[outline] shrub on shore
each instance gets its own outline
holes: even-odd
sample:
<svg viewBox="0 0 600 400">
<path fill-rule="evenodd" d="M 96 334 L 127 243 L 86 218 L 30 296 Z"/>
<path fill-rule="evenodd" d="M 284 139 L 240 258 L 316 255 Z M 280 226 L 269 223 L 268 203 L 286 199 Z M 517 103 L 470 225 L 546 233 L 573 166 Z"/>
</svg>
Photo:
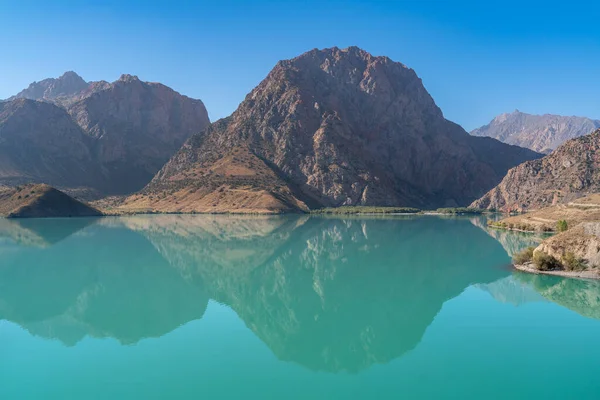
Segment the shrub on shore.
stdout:
<svg viewBox="0 0 600 400">
<path fill-rule="evenodd" d="M 561 263 L 554 257 L 542 251 L 538 251 L 533 254 L 533 263 L 536 269 L 543 271 L 549 271 L 559 269 L 563 268 L 562 267 Z"/>
<path fill-rule="evenodd" d="M 581 271 L 587 269 L 587 266 L 584 260 L 578 258 L 571 252 L 567 252 L 564 256 L 562 260 L 563 265 L 565 270 L 570 271 Z"/>
<path fill-rule="evenodd" d="M 527 248 L 517 253 L 513 256 L 513 262 L 518 265 L 522 265 L 528 262 L 532 261 L 533 257 L 534 247 L 527 247 Z"/>
<path fill-rule="evenodd" d="M 556 226 L 556 231 L 560 233 L 565 231 L 568 230 L 568 224 L 566 220 L 558 220 Z"/>
</svg>

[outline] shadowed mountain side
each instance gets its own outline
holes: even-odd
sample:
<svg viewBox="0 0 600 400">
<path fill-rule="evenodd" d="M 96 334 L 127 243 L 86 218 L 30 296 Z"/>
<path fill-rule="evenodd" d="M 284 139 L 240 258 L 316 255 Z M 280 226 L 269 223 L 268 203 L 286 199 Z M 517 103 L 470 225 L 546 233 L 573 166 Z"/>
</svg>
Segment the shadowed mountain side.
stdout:
<svg viewBox="0 0 600 400">
<path fill-rule="evenodd" d="M 530 285 L 545 298 L 551 301 L 569 309 L 583 316 L 596 319 L 600 319 L 600 281 L 595 280 L 573 279 L 552 276 L 532 274 L 518 272 L 515 275 L 517 279 Z"/>
<path fill-rule="evenodd" d="M 444 302 L 458 295 L 470 284 L 492 282 L 509 274 L 505 269 L 489 267 L 491 261 L 504 257 L 504 251 L 498 243 L 465 220 L 446 220 L 435 218 L 404 219 L 401 224 L 395 219 L 380 220 L 291 217 L 264 218 L 253 222 L 266 226 L 261 231 L 272 231 L 271 235 L 256 235 L 250 238 L 236 233 L 226 235 L 226 226 L 237 227 L 232 216 L 181 218 L 173 226 L 140 222 L 142 218 L 154 222 L 154 216 L 125 219 L 126 224 L 144 234 L 172 265 L 193 266 L 192 278 L 201 280 L 210 293 L 210 297 L 233 308 L 249 327 L 280 359 L 294 362 L 314 370 L 356 372 L 377 363 L 389 362 L 415 347 Z M 202 219 L 208 219 L 211 226 L 221 223 L 220 237 L 206 237 L 206 228 L 197 226 Z M 226 249 L 235 249 L 245 256 L 231 256 Z M 277 228 L 273 229 L 273 220 L 277 222 Z M 182 238 L 177 232 L 187 232 Z"/>
<path fill-rule="evenodd" d="M 0 318 L 16 322 L 33 333 L 44 337 L 60 339 L 65 344 L 72 345 L 85 334 L 95 337 L 114 337 L 122 343 L 134 343 L 146 337 L 159 337 L 192 320 L 201 318 L 208 303 L 208 298 L 201 288 L 187 281 L 160 256 L 148 241 L 136 233 L 126 229 L 109 229 L 95 224 L 48 248 L 14 248 L 4 254 L 0 268 Z"/>
</svg>

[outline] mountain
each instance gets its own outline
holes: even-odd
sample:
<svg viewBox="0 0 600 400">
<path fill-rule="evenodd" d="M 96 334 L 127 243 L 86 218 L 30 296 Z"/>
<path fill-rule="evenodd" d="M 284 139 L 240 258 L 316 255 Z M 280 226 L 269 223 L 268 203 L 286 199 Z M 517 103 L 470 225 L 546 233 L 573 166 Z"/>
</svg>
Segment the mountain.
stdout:
<svg viewBox="0 0 600 400">
<path fill-rule="evenodd" d="M 0 184 L 11 184 L 27 182 L 46 183 L 65 189 L 87 188 L 104 195 L 129 194 L 143 188 L 190 136 L 205 129 L 209 122 L 208 114 L 202 102 L 182 95 L 159 83 L 142 82 L 136 76 L 124 75 L 116 82 L 86 82 L 74 73 L 66 73 L 62 77 L 31 84 L 29 88 L 5 102 L 0 103 L 0 157 Z"/>
<path fill-rule="evenodd" d="M 583 117 L 551 115 L 552 114 L 538 115 L 525 114 L 517 110 L 512 113 L 501 114 L 492 120 L 489 124 L 472 131 L 470 135 L 491 137 L 506 143 L 528 148 L 540 152 L 549 153 L 568 140 L 588 134 L 600 127 L 600 120 L 595 120 Z"/>
<path fill-rule="evenodd" d="M 538 209 L 552 205 L 566 203 L 589 194 L 600 192 L 600 128 L 592 134 L 573 139 L 567 142 L 548 155 L 540 159 L 528 161 L 510 170 L 500 184 L 470 205 L 474 207 L 507 211 L 522 211 Z"/>
<path fill-rule="evenodd" d="M 428 208 L 442 206 L 466 205 L 499 182 L 509 168 L 522 162 L 539 157 L 538 153 L 489 139 L 470 136 L 459 126 L 446 120 L 414 71 L 386 57 L 376 57 L 356 47 L 341 50 L 336 48 L 310 51 L 294 59 L 279 62 L 263 81 L 249 94 L 232 115 L 213 124 L 204 132 L 190 138 L 180 151 L 164 166 L 142 193 L 127 200 L 126 207 L 167 211 L 192 211 L 277 212 L 326 206 L 357 205 L 402 205 Z"/>
<path fill-rule="evenodd" d="M 131 75 L 122 75 L 119 80 L 68 107 L 68 111 L 75 121 L 93 140 L 91 150 L 96 160 L 102 165 L 110 183 L 110 193 L 130 193 L 143 188 L 190 136 L 206 128 L 210 122 L 203 101 L 188 98 L 161 84 L 144 82 Z"/>
<path fill-rule="evenodd" d="M 0 189 L 0 215 L 11 218 L 54 217 L 67 217 L 102 216 L 101 212 L 73 198 L 62 192 L 44 184 L 33 184 L 12 188 L 6 188 Z"/>
</svg>

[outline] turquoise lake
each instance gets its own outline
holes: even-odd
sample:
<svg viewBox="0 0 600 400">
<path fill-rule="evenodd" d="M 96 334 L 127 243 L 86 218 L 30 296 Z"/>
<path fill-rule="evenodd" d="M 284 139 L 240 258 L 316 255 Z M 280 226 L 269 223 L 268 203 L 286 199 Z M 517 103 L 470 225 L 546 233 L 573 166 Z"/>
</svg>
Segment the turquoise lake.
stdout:
<svg viewBox="0 0 600 400">
<path fill-rule="evenodd" d="M 159 215 L 90 219 L 0 220 L 0 399 L 187 399 L 208 398 L 253 399 L 600 399 L 600 286 L 598 282 L 529 275 L 510 269 L 510 254 L 539 240 L 532 236 L 486 229 L 486 218 L 396 217 L 334 218 L 299 216 L 266 217 L 252 216 Z"/>
</svg>

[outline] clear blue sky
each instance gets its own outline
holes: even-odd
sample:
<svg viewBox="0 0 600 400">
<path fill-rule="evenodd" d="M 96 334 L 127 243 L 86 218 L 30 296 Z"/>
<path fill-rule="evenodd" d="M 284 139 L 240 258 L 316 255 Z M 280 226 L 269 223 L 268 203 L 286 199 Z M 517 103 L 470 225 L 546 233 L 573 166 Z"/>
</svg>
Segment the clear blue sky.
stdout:
<svg viewBox="0 0 600 400">
<path fill-rule="evenodd" d="M 517 109 L 532 113 L 552 113 L 600 118 L 600 5 L 590 1 L 547 2 L 509 1 L 494 2 L 426 1 L 275 1 L 265 0 L 243 1 L 98 1 L 85 6 L 84 1 L 8 1 L 0 0 L 0 98 L 9 97 L 36 80 L 58 76 L 67 70 L 74 70 L 88 80 L 115 80 L 123 73 L 135 74 L 144 80 L 161 82 L 189 96 L 199 98 L 205 102 L 212 120 L 229 115 L 249 91 L 261 81 L 278 60 L 290 58 L 313 48 L 358 46 L 376 55 L 386 55 L 415 69 L 447 118 L 470 130 L 487 122 L 497 114 Z"/>
</svg>

